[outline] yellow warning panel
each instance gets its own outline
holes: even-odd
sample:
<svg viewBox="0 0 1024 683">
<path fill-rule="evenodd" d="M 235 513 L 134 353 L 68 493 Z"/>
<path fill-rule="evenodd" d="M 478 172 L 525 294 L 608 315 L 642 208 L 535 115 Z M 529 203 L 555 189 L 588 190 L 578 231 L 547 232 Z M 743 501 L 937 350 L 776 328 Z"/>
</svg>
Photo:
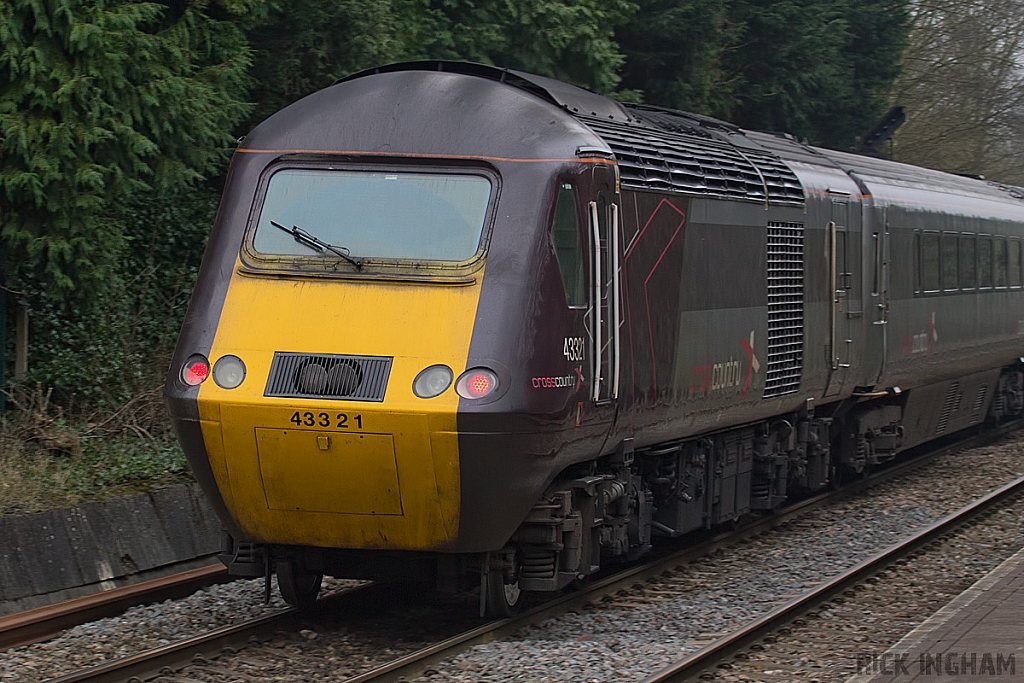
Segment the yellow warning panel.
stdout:
<svg viewBox="0 0 1024 683">
<path fill-rule="evenodd" d="M 403 515 L 393 436 L 389 434 L 360 433 L 293 429 L 274 429 L 256 427 L 256 435 L 259 465 L 269 509 L 372 515 Z"/>
</svg>

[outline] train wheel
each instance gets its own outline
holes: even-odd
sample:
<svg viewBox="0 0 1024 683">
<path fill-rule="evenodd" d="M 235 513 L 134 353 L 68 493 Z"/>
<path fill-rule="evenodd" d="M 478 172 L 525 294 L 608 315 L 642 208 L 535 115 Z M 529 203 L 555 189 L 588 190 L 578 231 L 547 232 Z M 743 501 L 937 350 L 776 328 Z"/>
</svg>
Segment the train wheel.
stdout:
<svg viewBox="0 0 1024 683">
<path fill-rule="evenodd" d="M 521 569 L 518 553 L 515 554 L 515 569 L 511 578 L 502 569 L 492 570 L 488 572 L 486 585 L 487 589 L 486 610 L 488 616 L 499 618 L 513 616 L 519 612 L 523 604 L 523 593 L 519 586 L 519 576 Z"/>
<path fill-rule="evenodd" d="M 322 574 L 312 572 L 298 566 L 294 560 L 280 560 L 275 565 L 279 589 L 285 602 L 300 609 L 310 608 L 315 602 L 320 591 L 323 578 Z"/>
</svg>

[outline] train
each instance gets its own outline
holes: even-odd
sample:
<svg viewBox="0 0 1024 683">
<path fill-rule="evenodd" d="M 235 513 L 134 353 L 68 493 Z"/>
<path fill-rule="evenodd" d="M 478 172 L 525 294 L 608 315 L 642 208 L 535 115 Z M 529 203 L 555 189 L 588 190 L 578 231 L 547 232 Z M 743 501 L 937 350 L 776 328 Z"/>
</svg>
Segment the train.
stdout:
<svg viewBox="0 0 1024 683">
<path fill-rule="evenodd" d="M 714 119 L 644 104 L 628 104 L 546 77 L 491 66 L 449 61 L 421 61 L 382 66 L 349 76 L 276 112 L 238 143 L 165 386 L 165 400 L 192 471 L 226 528 L 221 559 L 235 576 L 276 578 L 285 601 L 306 608 L 318 598 L 323 576 L 424 581 L 447 591 L 479 586 L 482 611 L 512 615 L 527 596 L 570 588 L 610 565 L 640 558 L 660 537 L 676 538 L 775 510 L 788 499 L 856 478 L 914 446 L 972 426 L 1020 415 L 1024 406 L 1024 189 L 810 145 L 789 135 L 751 131 Z"/>
</svg>

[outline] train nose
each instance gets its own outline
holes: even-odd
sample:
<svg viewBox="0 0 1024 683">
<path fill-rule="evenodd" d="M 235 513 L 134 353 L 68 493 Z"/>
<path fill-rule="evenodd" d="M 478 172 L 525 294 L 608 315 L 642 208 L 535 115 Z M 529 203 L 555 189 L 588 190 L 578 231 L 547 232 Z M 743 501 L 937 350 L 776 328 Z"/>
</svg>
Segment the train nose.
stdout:
<svg viewBox="0 0 1024 683">
<path fill-rule="evenodd" d="M 459 441 L 456 422 L 458 399 L 450 367 L 416 357 L 327 354 L 231 348 L 222 350 L 248 368 L 243 381 L 230 390 L 220 382 L 202 381 L 199 403 L 204 439 L 219 487 L 236 522 L 248 537 L 259 542 L 345 548 L 442 549 L 454 541 L 459 525 Z"/>
</svg>

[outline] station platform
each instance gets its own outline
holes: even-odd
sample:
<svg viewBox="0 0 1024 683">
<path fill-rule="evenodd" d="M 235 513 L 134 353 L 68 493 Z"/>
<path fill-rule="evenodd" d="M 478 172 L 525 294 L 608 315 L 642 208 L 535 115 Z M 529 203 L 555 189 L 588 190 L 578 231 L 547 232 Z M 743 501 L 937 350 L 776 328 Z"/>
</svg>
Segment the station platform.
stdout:
<svg viewBox="0 0 1024 683">
<path fill-rule="evenodd" d="M 984 681 L 1024 681 L 1024 549 L 1022 549 L 935 613 L 886 652 L 872 661 L 857 662 L 861 673 L 849 679 L 846 683 L 923 683 L 934 680 L 950 683 L 970 683 Z"/>
</svg>

